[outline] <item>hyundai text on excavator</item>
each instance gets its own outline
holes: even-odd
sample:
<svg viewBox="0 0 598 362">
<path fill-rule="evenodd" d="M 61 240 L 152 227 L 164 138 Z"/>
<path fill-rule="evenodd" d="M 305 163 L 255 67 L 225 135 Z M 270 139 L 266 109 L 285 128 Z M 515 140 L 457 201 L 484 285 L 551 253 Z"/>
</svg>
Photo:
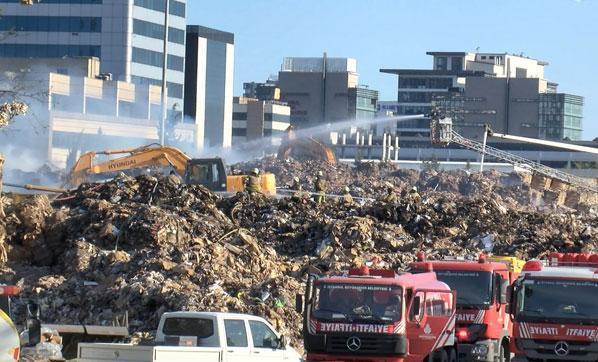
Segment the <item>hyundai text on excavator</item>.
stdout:
<svg viewBox="0 0 598 362">
<path fill-rule="evenodd" d="M 436 274 L 438 279 L 449 285 L 457 294 L 457 323 L 456 334 L 458 345 L 458 357 L 460 361 L 477 361 L 500 362 L 509 361 L 511 353 L 509 346 L 512 336 L 512 324 L 507 311 L 507 288 L 518 277 L 524 261 L 511 257 L 488 257 L 483 254 L 476 261 L 461 259 L 433 260 L 426 260 L 424 253 L 418 253 L 417 257 L 418 261 L 410 264 L 409 270 L 413 272 L 424 272 L 433 270 Z"/>
<path fill-rule="evenodd" d="M 511 301 L 511 314 L 514 320 L 514 340 L 512 344 L 516 355 L 514 361 L 598 361 L 598 254 L 553 253 L 545 260 L 531 260 L 526 263 L 520 276 L 512 286 Z"/>
<path fill-rule="evenodd" d="M 308 277 L 305 294 L 297 296 L 296 310 L 303 313 L 303 332 L 306 361 L 385 362 L 422 361 L 456 361 L 455 338 L 455 293 L 444 283 L 438 280 L 433 272 L 416 274 L 395 272 L 389 269 L 371 269 L 364 266 L 350 270 L 343 275 L 322 277 L 312 274 Z"/>
<path fill-rule="evenodd" d="M 244 190 L 244 181 L 246 176 L 240 175 L 226 175 L 224 163 L 221 158 L 204 158 L 192 159 L 182 151 L 174 147 L 155 145 L 150 145 L 136 148 L 87 152 L 78 159 L 68 175 L 67 183 L 68 187 L 77 187 L 82 183 L 99 178 L 105 179 L 113 177 L 120 172 L 140 172 L 149 168 L 170 168 L 183 178 L 184 182 L 188 184 L 201 184 L 213 191 L 239 192 Z M 274 174 L 261 174 L 262 191 L 266 194 L 271 195 L 276 195 L 276 187 Z M 97 163 L 93 163 L 97 155 L 118 155 L 125 154 L 124 156 Z"/>
</svg>

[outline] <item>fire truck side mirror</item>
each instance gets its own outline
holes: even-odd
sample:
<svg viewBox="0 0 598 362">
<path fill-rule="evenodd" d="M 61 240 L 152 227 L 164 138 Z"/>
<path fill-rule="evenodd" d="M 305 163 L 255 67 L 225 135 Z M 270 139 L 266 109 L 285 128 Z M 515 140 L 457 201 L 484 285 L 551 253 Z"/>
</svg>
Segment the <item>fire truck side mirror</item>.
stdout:
<svg viewBox="0 0 598 362">
<path fill-rule="evenodd" d="M 509 300 L 510 292 L 509 294 L 510 285 L 508 280 L 501 280 L 499 298 L 499 303 L 502 304 L 508 304 Z"/>
<path fill-rule="evenodd" d="M 509 285 L 506 290 L 506 297 L 507 301 L 506 308 L 506 313 L 511 314 L 513 306 L 513 292 L 514 294 L 513 286 L 511 285 Z"/>
<path fill-rule="evenodd" d="M 298 313 L 302 313 L 303 312 L 304 306 L 303 295 L 299 294 L 296 294 L 295 307 L 295 308 Z"/>
</svg>

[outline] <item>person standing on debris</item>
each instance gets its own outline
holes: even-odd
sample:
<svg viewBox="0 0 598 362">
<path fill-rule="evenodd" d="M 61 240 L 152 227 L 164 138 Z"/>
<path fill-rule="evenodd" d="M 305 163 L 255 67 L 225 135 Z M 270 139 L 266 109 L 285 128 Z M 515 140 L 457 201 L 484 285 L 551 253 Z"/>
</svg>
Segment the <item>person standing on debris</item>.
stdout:
<svg viewBox="0 0 598 362">
<path fill-rule="evenodd" d="M 387 181 L 386 186 L 387 194 L 384 196 L 383 201 L 387 203 L 396 203 L 398 200 L 398 198 L 395 192 L 394 191 L 394 186 L 392 183 L 388 182 Z"/>
<path fill-rule="evenodd" d="M 409 192 L 409 197 L 412 202 L 416 204 L 418 204 L 421 202 L 421 198 L 420 194 L 419 194 L 416 186 L 413 186 Z"/>
<path fill-rule="evenodd" d="M 302 200 L 303 199 L 302 186 L 299 177 L 294 177 L 290 189 L 294 191 L 291 198 L 292 200 L 298 202 Z"/>
<path fill-rule="evenodd" d="M 342 198 L 344 206 L 352 206 L 354 202 L 352 195 L 350 193 L 350 188 L 347 186 L 346 185 L 343 191 L 343 198 Z"/>
<path fill-rule="evenodd" d="M 245 189 L 249 194 L 261 193 L 261 182 L 258 168 L 254 168 L 246 180 Z"/>
<path fill-rule="evenodd" d="M 315 189 L 316 193 L 314 196 L 314 201 L 319 204 L 325 201 L 325 194 L 327 187 L 326 182 L 323 178 L 323 174 L 322 171 L 318 171 L 317 176 L 315 182 Z"/>
</svg>

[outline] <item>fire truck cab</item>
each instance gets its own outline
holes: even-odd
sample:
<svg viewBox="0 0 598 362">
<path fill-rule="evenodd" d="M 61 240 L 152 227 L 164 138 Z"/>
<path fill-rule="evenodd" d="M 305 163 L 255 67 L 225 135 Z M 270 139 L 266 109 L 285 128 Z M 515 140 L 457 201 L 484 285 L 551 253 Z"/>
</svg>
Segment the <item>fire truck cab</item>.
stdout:
<svg viewBox="0 0 598 362">
<path fill-rule="evenodd" d="M 511 313 L 514 320 L 514 343 L 512 344 L 516 354 L 515 361 L 598 361 L 598 254 L 552 253 L 546 261 L 532 260 L 526 263 L 520 276 L 512 286 L 511 301 Z"/>
<path fill-rule="evenodd" d="M 303 326 L 304 346 L 307 354 L 306 361 L 353 361 L 366 362 L 370 361 L 387 362 L 420 361 L 456 361 L 455 338 L 455 293 L 431 272 L 417 274 L 400 273 L 387 269 L 370 269 L 364 266 L 339 276 L 320 277 L 313 274 L 308 277 L 305 295 L 297 297 L 297 310 L 303 313 Z"/>
<path fill-rule="evenodd" d="M 449 285 L 457 294 L 456 306 L 457 310 L 457 321 L 456 334 L 458 345 L 458 355 L 459 361 L 509 361 L 511 353 L 509 347 L 510 339 L 512 335 L 512 325 L 507 310 L 507 288 L 518 276 L 524 262 L 512 257 L 488 257 L 483 254 L 476 260 L 469 260 L 452 258 L 443 260 L 426 260 L 422 253 L 418 253 L 418 261 L 410 264 L 409 270 L 413 272 L 432 270 L 436 273 L 438 279 Z"/>
</svg>

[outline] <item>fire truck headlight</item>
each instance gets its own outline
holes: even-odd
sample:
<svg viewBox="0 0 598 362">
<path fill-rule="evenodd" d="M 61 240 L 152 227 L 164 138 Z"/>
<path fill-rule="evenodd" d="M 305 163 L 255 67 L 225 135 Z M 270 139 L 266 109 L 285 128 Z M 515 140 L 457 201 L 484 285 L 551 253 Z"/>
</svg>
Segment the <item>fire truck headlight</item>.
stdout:
<svg viewBox="0 0 598 362">
<path fill-rule="evenodd" d="M 472 354 L 478 356 L 485 356 L 488 354 L 489 350 L 488 346 L 486 345 L 475 345 L 472 349 Z"/>
</svg>

